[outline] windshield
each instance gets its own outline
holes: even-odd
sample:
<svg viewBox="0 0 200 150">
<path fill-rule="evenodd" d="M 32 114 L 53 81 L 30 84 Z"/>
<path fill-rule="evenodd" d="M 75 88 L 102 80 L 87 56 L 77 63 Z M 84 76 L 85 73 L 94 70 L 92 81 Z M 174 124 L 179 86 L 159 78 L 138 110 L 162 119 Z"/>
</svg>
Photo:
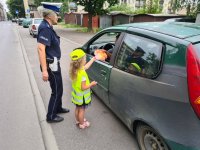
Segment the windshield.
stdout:
<svg viewBox="0 0 200 150">
<path fill-rule="evenodd" d="M 41 23 L 43 19 L 35 19 L 34 22 L 34 24 L 40 24 Z"/>
</svg>

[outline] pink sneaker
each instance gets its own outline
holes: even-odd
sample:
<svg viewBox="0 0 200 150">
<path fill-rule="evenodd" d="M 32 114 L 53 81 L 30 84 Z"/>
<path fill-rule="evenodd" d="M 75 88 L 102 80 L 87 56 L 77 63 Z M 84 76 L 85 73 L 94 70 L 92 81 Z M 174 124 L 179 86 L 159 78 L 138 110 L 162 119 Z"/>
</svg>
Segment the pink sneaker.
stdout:
<svg viewBox="0 0 200 150">
<path fill-rule="evenodd" d="M 87 121 L 82 124 L 79 124 L 79 128 L 82 129 L 88 128 L 90 125 L 91 124 Z"/>
<path fill-rule="evenodd" d="M 76 120 L 75 123 L 77 126 L 79 123 L 79 121 Z M 84 120 L 85 123 L 87 121 L 85 117 Z"/>
<path fill-rule="evenodd" d="M 90 122 L 88 121 L 86 121 L 84 122 L 87 127 L 91 126 L 90 125 Z"/>
</svg>

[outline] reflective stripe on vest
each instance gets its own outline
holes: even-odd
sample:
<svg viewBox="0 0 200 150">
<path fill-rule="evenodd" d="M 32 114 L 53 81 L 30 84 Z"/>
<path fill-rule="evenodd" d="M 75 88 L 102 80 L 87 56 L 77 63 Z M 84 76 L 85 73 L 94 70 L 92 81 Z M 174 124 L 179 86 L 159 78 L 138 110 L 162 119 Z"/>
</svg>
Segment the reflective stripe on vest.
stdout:
<svg viewBox="0 0 200 150">
<path fill-rule="evenodd" d="M 77 79 L 73 81 L 72 82 L 72 89 L 73 87 L 72 96 L 72 101 L 74 104 L 81 105 L 83 104 L 83 98 L 85 102 L 85 104 L 89 104 L 91 101 L 91 93 L 90 89 L 85 90 L 81 90 L 82 78 L 83 77 L 87 78 L 86 79 L 86 85 L 89 85 L 90 83 L 88 76 L 84 69 L 80 69 L 79 71 L 78 69 Z"/>
<path fill-rule="evenodd" d="M 137 70 L 137 71 L 141 72 L 141 67 L 136 63 L 131 63 Z"/>
<path fill-rule="evenodd" d="M 87 104 L 91 102 L 91 93 L 90 89 L 86 90 L 82 92 L 76 92 L 75 89 L 73 89 L 72 94 L 72 102 L 78 105 L 82 105 L 83 103 L 83 97 L 85 101 L 85 104 Z"/>
</svg>

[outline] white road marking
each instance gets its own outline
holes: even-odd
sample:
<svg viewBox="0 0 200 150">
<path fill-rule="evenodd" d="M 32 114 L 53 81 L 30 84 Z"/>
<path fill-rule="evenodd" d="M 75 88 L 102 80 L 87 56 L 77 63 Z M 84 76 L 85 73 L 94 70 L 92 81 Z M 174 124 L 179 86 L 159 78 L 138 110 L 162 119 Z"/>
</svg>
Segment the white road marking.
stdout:
<svg viewBox="0 0 200 150">
<path fill-rule="evenodd" d="M 67 41 L 77 45 L 80 46 L 84 45 L 82 44 L 80 44 L 68 39 L 61 36 L 60 35 L 61 38 Z"/>
</svg>

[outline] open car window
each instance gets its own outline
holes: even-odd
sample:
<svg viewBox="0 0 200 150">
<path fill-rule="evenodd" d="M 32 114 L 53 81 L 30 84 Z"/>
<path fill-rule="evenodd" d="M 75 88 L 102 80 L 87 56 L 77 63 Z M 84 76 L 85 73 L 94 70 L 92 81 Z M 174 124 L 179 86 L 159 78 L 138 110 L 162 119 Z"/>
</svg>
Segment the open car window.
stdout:
<svg viewBox="0 0 200 150">
<path fill-rule="evenodd" d="M 110 58 L 112 54 L 112 52 L 115 46 L 115 44 L 120 34 L 120 32 L 107 32 L 103 34 L 97 38 L 91 43 L 90 43 L 88 47 L 89 47 L 89 54 L 93 55 L 94 56 L 96 51 L 105 51 L 105 52 L 107 56 L 107 58 L 103 59 L 99 59 L 102 61 L 109 62 Z"/>
</svg>

